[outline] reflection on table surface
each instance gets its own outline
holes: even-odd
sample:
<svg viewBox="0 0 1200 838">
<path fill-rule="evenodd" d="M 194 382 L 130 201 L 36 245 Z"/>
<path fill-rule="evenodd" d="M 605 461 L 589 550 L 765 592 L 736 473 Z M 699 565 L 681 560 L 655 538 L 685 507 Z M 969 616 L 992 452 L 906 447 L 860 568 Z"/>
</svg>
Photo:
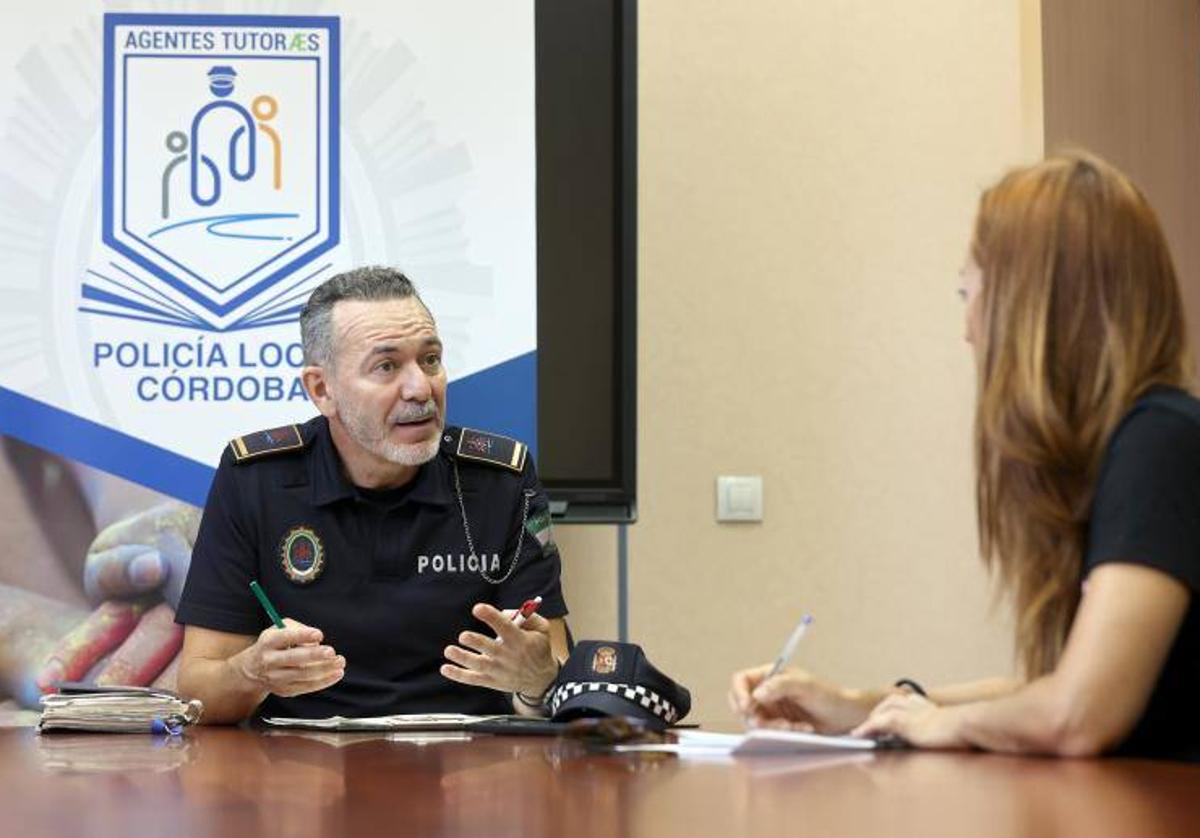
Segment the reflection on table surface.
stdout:
<svg viewBox="0 0 1200 838">
<path fill-rule="evenodd" d="M 656 754 L 613 755 L 588 752 L 580 744 L 552 739 L 428 734 L 341 734 L 201 728 L 176 739 L 135 735 L 35 734 L 30 730 L 0 730 L 1 833 L 5 834 L 228 835 L 358 835 L 379 832 L 425 835 L 729 835 L 755 833 L 907 836 L 1200 835 L 1200 766 L 1129 760 L 1051 760 L 976 754 L 890 753 L 860 757 L 771 757 L 693 761 Z"/>
</svg>

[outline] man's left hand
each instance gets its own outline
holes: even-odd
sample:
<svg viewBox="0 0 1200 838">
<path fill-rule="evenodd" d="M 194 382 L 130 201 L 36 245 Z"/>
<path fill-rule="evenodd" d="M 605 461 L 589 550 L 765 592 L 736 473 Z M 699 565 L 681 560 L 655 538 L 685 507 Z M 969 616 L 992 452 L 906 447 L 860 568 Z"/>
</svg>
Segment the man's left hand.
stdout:
<svg viewBox="0 0 1200 838">
<path fill-rule="evenodd" d="M 486 687 L 504 692 L 517 692 L 530 697 L 542 695 L 556 676 L 558 667 L 551 650 L 549 622 L 539 615 L 530 615 L 520 627 L 513 624 L 511 617 L 490 605 L 481 603 L 473 606 L 472 615 L 495 631 L 494 639 L 473 631 L 463 631 L 458 638 L 459 645 L 446 646 L 444 654 L 451 663 L 443 664 L 440 669 L 442 676 L 459 683 Z"/>
</svg>

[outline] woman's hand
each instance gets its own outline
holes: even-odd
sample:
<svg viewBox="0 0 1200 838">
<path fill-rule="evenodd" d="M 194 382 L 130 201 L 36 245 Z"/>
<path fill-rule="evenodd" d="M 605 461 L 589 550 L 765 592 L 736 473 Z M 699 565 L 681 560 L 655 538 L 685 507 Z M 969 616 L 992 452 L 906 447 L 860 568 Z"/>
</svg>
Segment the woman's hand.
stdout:
<svg viewBox="0 0 1200 838">
<path fill-rule="evenodd" d="M 867 692 L 847 689 L 818 680 L 801 669 L 786 669 L 768 679 L 772 664 L 765 664 L 735 673 L 732 679 L 729 701 L 731 708 L 751 726 L 774 727 L 830 733 L 843 733 L 864 721 L 880 697 Z"/>
<path fill-rule="evenodd" d="M 960 709 L 956 707 L 940 707 L 921 695 L 908 693 L 895 693 L 880 702 L 865 721 L 852 731 L 852 735 L 873 738 L 889 735 L 898 736 L 914 747 L 936 749 L 966 748 L 970 744 L 960 733 Z"/>
</svg>

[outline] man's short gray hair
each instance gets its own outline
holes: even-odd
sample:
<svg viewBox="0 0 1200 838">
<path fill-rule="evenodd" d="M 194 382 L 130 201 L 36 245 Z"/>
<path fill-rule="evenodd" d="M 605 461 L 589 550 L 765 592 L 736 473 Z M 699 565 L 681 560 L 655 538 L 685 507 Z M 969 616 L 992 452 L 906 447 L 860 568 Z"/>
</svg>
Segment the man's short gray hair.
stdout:
<svg viewBox="0 0 1200 838">
<path fill-rule="evenodd" d="M 334 359 L 332 316 L 335 304 L 343 300 L 380 301 L 394 299 L 415 298 L 424 305 L 411 281 L 401 271 L 383 266 L 365 266 L 340 273 L 325 281 L 313 291 L 300 314 L 300 328 L 305 364 L 330 367 Z"/>
</svg>

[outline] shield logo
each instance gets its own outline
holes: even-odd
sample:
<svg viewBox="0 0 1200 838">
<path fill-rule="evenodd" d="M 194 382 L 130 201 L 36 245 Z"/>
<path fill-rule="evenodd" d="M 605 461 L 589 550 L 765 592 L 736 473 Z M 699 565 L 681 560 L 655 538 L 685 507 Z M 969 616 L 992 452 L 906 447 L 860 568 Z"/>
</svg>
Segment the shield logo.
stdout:
<svg viewBox="0 0 1200 838">
<path fill-rule="evenodd" d="M 325 552 L 323 543 L 315 531 L 306 526 L 295 526 L 285 535 L 280 544 L 279 553 L 281 566 L 286 576 L 293 582 L 300 584 L 309 584 L 321 575 L 325 565 Z"/>
<path fill-rule="evenodd" d="M 600 646 L 595 651 L 593 656 L 592 667 L 593 672 L 600 674 L 610 674 L 616 671 L 617 665 L 617 652 L 612 646 Z"/>
<path fill-rule="evenodd" d="M 339 242 L 339 20 L 333 17 L 105 14 L 104 55 L 104 134 L 102 236 L 105 244 L 151 274 L 160 295 L 214 329 L 226 329 L 270 299 L 287 293 L 288 278 Z"/>
</svg>

